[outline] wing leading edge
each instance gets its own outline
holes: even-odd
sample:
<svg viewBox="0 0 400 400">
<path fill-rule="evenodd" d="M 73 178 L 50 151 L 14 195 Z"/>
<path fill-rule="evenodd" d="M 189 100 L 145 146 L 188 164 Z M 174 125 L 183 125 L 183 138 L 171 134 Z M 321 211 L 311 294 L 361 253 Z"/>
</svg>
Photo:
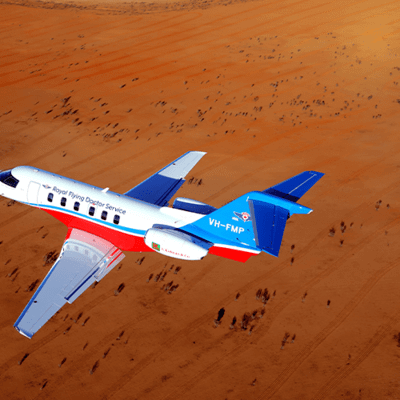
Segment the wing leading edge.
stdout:
<svg viewBox="0 0 400 400">
<path fill-rule="evenodd" d="M 192 151 L 186 153 L 144 181 L 124 194 L 127 196 L 163 207 L 168 205 L 168 202 L 185 182 L 184 178 L 197 163 L 206 153 L 204 152 Z"/>
<path fill-rule="evenodd" d="M 92 234 L 76 229 L 70 229 L 60 255 L 13 326 L 23 335 L 30 338 L 67 302 L 71 303 L 93 283 L 100 280 L 125 257 L 120 250 L 109 242 Z"/>
<path fill-rule="evenodd" d="M 319 172 L 315 171 L 305 171 L 263 191 L 262 193 L 270 194 L 279 197 L 295 202 L 296 202 L 313 186 L 324 176 L 324 173 Z"/>
</svg>

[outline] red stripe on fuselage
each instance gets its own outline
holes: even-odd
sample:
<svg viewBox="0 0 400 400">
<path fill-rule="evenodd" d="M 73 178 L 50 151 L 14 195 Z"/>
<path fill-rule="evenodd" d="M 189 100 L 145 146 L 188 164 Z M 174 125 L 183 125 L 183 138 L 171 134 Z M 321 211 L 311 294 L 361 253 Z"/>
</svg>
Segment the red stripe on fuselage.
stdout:
<svg viewBox="0 0 400 400">
<path fill-rule="evenodd" d="M 66 225 L 68 229 L 66 240 L 68 239 L 73 228 L 79 229 L 100 237 L 110 242 L 123 251 L 144 252 L 154 252 L 144 242 L 143 237 L 130 235 L 118 230 L 111 229 L 103 225 L 94 223 L 84 219 L 74 216 L 70 214 L 44 208 L 42 209 Z M 257 253 L 248 252 L 248 251 L 216 246 L 212 246 L 209 250 L 209 254 L 211 254 L 236 261 L 245 262 L 252 256 L 257 255 Z"/>
<path fill-rule="evenodd" d="M 66 225 L 69 229 L 66 239 L 70 236 L 70 230 L 74 228 L 79 229 L 100 237 L 108 241 L 123 251 L 146 252 L 150 252 L 154 251 L 145 245 L 143 237 L 131 235 L 119 230 L 111 229 L 103 225 L 94 223 L 84 219 L 65 213 L 44 208 L 42 209 Z"/>
</svg>

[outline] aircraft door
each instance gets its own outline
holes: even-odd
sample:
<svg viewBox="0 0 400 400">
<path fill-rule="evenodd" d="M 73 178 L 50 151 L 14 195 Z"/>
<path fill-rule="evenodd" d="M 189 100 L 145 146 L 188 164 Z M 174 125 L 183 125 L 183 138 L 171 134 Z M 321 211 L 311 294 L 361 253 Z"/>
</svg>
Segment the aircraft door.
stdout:
<svg viewBox="0 0 400 400">
<path fill-rule="evenodd" d="M 27 195 L 27 199 L 30 204 L 31 202 L 31 205 L 37 205 L 38 203 L 38 197 L 40 186 L 40 184 L 35 182 L 30 182 L 28 188 Z"/>
</svg>

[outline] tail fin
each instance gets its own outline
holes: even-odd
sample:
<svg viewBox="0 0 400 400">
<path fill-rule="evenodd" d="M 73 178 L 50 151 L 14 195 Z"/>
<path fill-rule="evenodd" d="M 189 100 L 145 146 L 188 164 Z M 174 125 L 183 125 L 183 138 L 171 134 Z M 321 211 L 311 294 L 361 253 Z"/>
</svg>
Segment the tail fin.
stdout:
<svg viewBox="0 0 400 400">
<path fill-rule="evenodd" d="M 198 220 L 181 228 L 183 230 L 198 236 L 215 244 L 215 246 L 250 252 L 256 253 L 263 251 L 274 256 L 278 256 L 287 219 L 294 214 L 308 214 L 313 211 L 309 208 L 298 204 L 293 201 L 282 196 L 265 192 L 250 192 L 238 198 Z M 303 189 L 310 180 L 306 180 L 304 174 L 301 182 L 292 178 L 292 186 L 304 183 Z M 278 186 L 281 194 L 284 190 L 293 193 L 293 188 L 283 188 Z M 324 174 L 307 172 L 313 176 L 317 174 L 318 179 L 313 178 L 314 183 Z M 302 192 L 296 191 L 294 196 L 305 193 L 304 189 Z"/>
<path fill-rule="evenodd" d="M 252 221 L 253 230 L 256 246 L 265 252 L 266 252 L 277 257 L 278 256 L 287 220 L 289 217 L 289 211 L 286 209 L 276 205 L 257 200 L 248 200 Z"/>
</svg>

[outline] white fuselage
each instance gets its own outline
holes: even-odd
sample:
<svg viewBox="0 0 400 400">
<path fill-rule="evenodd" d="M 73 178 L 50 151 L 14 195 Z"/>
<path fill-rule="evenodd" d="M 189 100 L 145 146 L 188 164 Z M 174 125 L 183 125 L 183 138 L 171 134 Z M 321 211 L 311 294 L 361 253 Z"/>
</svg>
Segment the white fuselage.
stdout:
<svg viewBox="0 0 400 400">
<path fill-rule="evenodd" d="M 130 239 L 125 237 L 122 244 L 118 234 L 113 236 L 110 230 L 123 235 L 129 235 L 133 237 L 143 237 L 147 230 L 155 224 L 167 225 L 172 227 L 178 228 L 195 221 L 204 215 L 166 207 L 160 207 L 120 194 L 59 175 L 35 168 L 26 166 L 20 166 L 11 170 L 12 174 L 19 182 L 15 188 L 0 182 L 0 195 L 45 210 L 69 226 L 80 228 L 88 226 L 92 228 L 86 230 L 103 237 L 122 249 L 131 250 L 137 250 L 136 246 L 130 249 L 125 242 Z"/>
</svg>

